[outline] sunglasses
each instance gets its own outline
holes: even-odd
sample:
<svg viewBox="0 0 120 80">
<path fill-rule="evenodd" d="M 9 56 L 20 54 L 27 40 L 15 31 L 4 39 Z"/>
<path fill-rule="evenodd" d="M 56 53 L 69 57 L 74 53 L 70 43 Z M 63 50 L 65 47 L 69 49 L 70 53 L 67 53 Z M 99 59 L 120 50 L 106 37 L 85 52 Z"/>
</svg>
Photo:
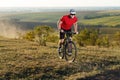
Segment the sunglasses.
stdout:
<svg viewBox="0 0 120 80">
<path fill-rule="evenodd" d="M 72 15 L 76 15 L 74 14 L 69 14 Z"/>
</svg>

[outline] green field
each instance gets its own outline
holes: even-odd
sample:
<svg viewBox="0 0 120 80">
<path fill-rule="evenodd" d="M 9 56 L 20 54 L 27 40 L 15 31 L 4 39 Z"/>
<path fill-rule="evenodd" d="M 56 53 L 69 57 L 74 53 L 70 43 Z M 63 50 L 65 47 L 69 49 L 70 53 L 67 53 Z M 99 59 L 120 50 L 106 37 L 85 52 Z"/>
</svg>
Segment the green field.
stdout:
<svg viewBox="0 0 120 80">
<path fill-rule="evenodd" d="M 55 23 L 64 15 L 70 14 L 67 12 L 33 12 L 31 13 L 11 13 L 1 14 L 1 18 L 4 19 L 19 19 L 20 21 L 35 22 L 55 22 Z M 85 15 L 88 15 L 93 14 L 91 15 L 98 13 L 95 11 L 80 11 L 82 12 L 78 12 L 76 16 L 81 20 L 83 20 Z"/>
<path fill-rule="evenodd" d="M 120 10 L 108 10 L 104 11 L 85 11 L 77 12 L 77 13 L 76 17 L 77 16 L 79 20 L 78 23 L 86 25 L 104 25 L 109 27 L 110 25 L 110 27 L 113 26 L 113 27 L 119 25 L 120 25 Z M 2 19 L 8 19 L 12 20 L 17 19 L 21 22 L 38 22 L 43 23 L 47 23 L 51 24 L 49 23 L 54 23 L 54 26 L 60 18 L 61 17 L 66 14 L 68 14 L 68 12 L 33 12 L 31 13 L 12 13 L 8 14 L 10 13 L 3 14 L 1 13 L 0 15 L 2 15 L 1 18 Z M 85 16 L 91 17 L 91 19 L 85 19 Z M 95 17 L 97 18 L 94 18 Z"/>
<path fill-rule="evenodd" d="M 120 25 L 120 16 L 113 16 L 111 17 L 106 17 L 93 19 L 85 20 L 79 21 L 82 23 L 88 25 L 100 25 L 111 26 L 115 27 L 114 26 Z"/>
<path fill-rule="evenodd" d="M 114 27 L 118 25 L 120 25 L 120 10 L 108 10 L 104 11 L 99 11 L 93 14 L 86 15 L 91 17 L 91 19 L 86 19 L 79 21 L 81 23 L 87 25 L 102 25 L 110 27 L 108 26 L 112 27 L 110 26 Z M 97 17 L 96 18 L 96 16 L 97 16 Z"/>
</svg>

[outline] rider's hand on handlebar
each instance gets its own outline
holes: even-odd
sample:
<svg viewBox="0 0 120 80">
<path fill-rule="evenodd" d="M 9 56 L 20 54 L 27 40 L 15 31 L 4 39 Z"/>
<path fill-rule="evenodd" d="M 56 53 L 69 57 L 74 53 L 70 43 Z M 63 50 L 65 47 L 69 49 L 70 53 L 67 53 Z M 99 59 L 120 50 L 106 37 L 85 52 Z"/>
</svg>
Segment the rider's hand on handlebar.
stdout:
<svg viewBox="0 0 120 80">
<path fill-rule="evenodd" d="M 60 32 L 64 32 L 64 30 L 62 29 L 60 29 Z"/>
</svg>

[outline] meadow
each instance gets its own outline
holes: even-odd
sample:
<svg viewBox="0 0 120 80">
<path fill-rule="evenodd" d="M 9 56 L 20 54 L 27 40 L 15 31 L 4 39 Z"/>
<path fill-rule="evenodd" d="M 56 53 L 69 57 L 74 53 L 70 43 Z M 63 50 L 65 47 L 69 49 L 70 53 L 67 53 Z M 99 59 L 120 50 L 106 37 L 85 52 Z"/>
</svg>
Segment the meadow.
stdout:
<svg viewBox="0 0 120 80">
<path fill-rule="evenodd" d="M 76 61 L 73 63 L 69 63 L 63 59 L 59 59 L 57 52 L 57 43 L 52 43 L 48 42 L 47 45 L 48 46 L 39 46 L 37 43 L 29 41 L 16 39 L 14 39 L 2 38 L 4 37 L 0 38 L 0 80 L 97 80 L 119 80 L 120 72 L 120 48 L 107 48 L 87 47 L 79 47 L 78 45 L 78 53 Z"/>
</svg>

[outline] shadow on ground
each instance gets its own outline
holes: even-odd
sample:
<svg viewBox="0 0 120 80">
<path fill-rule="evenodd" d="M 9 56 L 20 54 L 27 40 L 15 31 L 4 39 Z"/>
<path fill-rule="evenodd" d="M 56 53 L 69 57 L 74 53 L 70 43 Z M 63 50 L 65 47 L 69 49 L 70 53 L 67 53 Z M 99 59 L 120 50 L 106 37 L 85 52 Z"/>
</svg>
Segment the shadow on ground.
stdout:
<svg viewBox="0 0 120 80">
<path fill-rule="evenodd" d="M 117 70 L 110 70 L 103 72 L 103 73 L 92 76 L 91 77 L 79 78 L 76 80 L 120 80 L 120 69 L 115 69 Z"/>
</svg>

